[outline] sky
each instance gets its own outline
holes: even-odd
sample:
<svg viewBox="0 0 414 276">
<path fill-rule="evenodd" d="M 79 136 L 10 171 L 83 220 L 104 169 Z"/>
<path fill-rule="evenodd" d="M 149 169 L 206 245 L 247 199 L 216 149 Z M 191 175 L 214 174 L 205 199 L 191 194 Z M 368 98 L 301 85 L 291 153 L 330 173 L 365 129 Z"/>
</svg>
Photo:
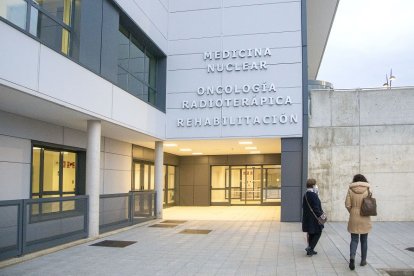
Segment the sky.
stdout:
<svg viewBox="0 0 414 276">
<path fill-rule="evenodd" d="M 390 69 L 396 78 L 392 83 L 392 87 L 409 86 L 414 86 L 414 0 L 340 0 L 338 8 L 317 78 L 332 83 L 335 89 L 371 88 L 380 87 L 386 82 L 386 75 L 390 75 Z"/>
</svg>

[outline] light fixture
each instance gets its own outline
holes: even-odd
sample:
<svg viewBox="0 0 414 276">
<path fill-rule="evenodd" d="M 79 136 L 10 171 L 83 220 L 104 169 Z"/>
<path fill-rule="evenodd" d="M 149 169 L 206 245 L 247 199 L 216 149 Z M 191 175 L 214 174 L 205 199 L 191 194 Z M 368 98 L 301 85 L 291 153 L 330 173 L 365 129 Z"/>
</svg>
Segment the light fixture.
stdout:
<svg viewBox="0 0 414 276">
<path fill-rule="evenodd" d="M 178 144 L 170 143 L 165 143 L 164 146 L 169 147 L 176 147 L 177 145 Z"/>
<path fill-rule="evenodd" d="M 193 150 L 189 148 L 188 148 L 181 148 L 180 151 L 185 152 L 189 152 Z"/>
<path fill-rule="evenodd" d="M 254 144 L 250 141 L 239 141 L 239 144 L 242 145 L 249 145 Z"/>
<path fill-rule="evenodd" d="M 251 154 L 258 154 L 261 152 L 257 150 L 255 151 L 250 151 Z"/>
<path fill-rule="evenodd" d="M 250 147 L 245 147 L 246 150 L 257 150 L 257 147 L 253 146 L 248 146 Z"/>
<path fill-rule="evenodd" d="M 198 152 L 193 152 L 192 155 L 202 155 L 204 153 Z"/>
<path fill-rule="evenodd" d="M 386 81 L 383 85 L 384 89 L 385 88 L 391 89 L 392 85 L 392 81 L 395 81 L 396 79 L 396 78 L 392 73 L 392 68 L 390 71 L 389 78 L 387 74 L 386 75 Z"/>
</svg>

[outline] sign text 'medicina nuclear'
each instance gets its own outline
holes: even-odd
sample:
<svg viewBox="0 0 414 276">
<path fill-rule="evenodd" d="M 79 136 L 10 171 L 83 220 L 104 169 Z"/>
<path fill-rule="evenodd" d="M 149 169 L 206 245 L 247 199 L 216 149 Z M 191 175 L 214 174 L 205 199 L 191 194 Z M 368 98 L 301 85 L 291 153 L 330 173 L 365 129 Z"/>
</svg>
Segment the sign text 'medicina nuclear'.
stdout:
<svg viewBox="0 0 414 276">
<path fill-rule="evenodd" d="M 246 115 L 241 115 L 236 110 L 237 116 L 227 116 L 222 114 L 220 117 L 205 117 L 177 118 L 176 127 L 187 127 L 232 126 L 238 125 L 255 126 L 255 125 L 298 124 L 298 114 L 294 113 L 278 112 L 277 106 L 289 106 L 293 105 L 291 96 L 287 95 L 283 96 L 277 93 L 277 87 L 275 83 L 263 81 L 265 82 L 258 83 L 235 85 L 230 84 L 199 87 L 196 90 L 197 100 L 183 100 L 180 107 L 183 111 L 188 110 L 223 109 L 246 109 Z M 253 48 L 245 49 L 204 52 L 203 59 L 206 62 L 207 74 L 218 73 L 238 74 L 242 72 L 268 70 L 268 65 L 267 61 L 272 55 L 270 48 Z M 257 110 L 265 107 L 270 105 L 272 114 L 263 114 L 263 111 Z M 233 112 L 226 112 L 227 115 Z"/>
</svg>

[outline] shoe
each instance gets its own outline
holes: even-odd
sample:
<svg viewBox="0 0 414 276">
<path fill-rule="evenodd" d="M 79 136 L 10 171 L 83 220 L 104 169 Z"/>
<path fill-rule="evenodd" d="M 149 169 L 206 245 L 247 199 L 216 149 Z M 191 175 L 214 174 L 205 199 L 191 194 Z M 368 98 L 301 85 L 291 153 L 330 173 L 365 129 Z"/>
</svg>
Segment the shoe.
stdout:
<svg viewBox="0 0 414 276">
<path fill-rule="evenodd" d="M 355 260 L 354 259 L 350 259 L 349 266 L 350 270 L 354 270 L 355 268 Z"/>
<path fill-rule="evenodd" d="M 360 266 L 364 266 L 367 265 L 367 264 L 366 260 L 361 260 Z"/>
<path fill-rule="evenodd" d="M 307 252 L 307 256 L 312 256 L 317 254 L 318 253 L 310 248 L 308 249 L 309 248 L 305 249 Z"/>
</svg>

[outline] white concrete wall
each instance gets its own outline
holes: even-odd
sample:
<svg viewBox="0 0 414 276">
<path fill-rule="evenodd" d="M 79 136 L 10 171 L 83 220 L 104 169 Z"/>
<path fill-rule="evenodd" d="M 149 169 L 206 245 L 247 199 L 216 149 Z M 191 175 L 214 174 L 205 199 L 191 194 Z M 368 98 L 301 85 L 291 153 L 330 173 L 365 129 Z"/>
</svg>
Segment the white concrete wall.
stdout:
<svg viewBox="0 0 414 276">
<path fill-rule="evenodd" d="M 218 0 L 207 1 L 173 0 L 169 2 L 169 15 L 167 79 L 166 134 L 167 139 L 212 139 L 234 137 L 275 137 L 302 137 L 302 123 L 300 118 L 302 113 L 302 70 L 301 37 L 301 5 L 298 1 Z M 178 127 L 178 119 L 213 118 L 249 116 L 262 118 L 267 115 L 278 115 L 284 114 L 298 114 L 299 120 L 297 124 L 242 124 L 235 126 L 223 125 L 196 127 Z M 291 96 L 293 104 L 288 106 L 275 106 L 265 105 L 257 107 L 219 107 L 199 109 L 182 109 L 182 103 L 202 100 L 231 99 L 270 97 L 275 95 L 280 96 Z M 273 94 L 265 92 L 207 96 L 196 95 L 199 87 L 230 85 L 232 86 L 255 85 L 254 84 L 275 83 L 277 92 Z M 204 52 L 239 50 L 240 49 L 269 48 L 272 56 L 260 57 L 235 58 L 204 60 Z M 267 70 L 238 71 L 207 73 L 207 65 L 250 62 L 258 62 L 265 61 L 267 65 Z"/>
<path fill-rule="evenodd" d="M 100 194 L 128 193 L 131 189 L 132 148 L 132 144 L 127 143 L 107 138 L 102 138 L 101 149 L 101 183 Z"/>
<path fill-rule="evenodd" d="M 165 139 L 165 114 L 139 99 L 135 97 L 67 58 L 59 54 L 19 31 L 0 21 L 0 32 L 2 36 L 2 43 L 0 43 L 0 84 L 14 88 L 34 96 L 50 101 L 79 112 L 90 115 L 98 119 L 114 123 L 160 139 Z M 138 111 L 146 117 L 137 116 Z M 144 118 L 151 118 L 151 124 Z"/>
<path fill-rule="evenodd" d="M 377 199 L 378 209 L 378 216 L 372 219 L 383 221 L 410 221 L 414 220 L 414 153 L 414 88 L 396 89 L 391 90 L 349 91 L 311 91 L 311 114 L 309 120 L 309 177 L 316 178 L 319 184 L 323 206 L 327 210 L 331 220 L 343 221 L 348 219 L 348 214 L 344 206 L 344 202 L 348 185 L 352 180 L 354 174 L 361 173 L 365 175 L 372 186 L 373 195 Z"/>
<path fill-rule="evenodd" d="M 84 132 L 31 119 L 0 111 L 0 200 L 25 199 L 30 197 L 31 149 L 31 142 L 32 140 L 85 149 L 88 135 Z M 100 194 L 123 193 L 129 192 L 131 185 L 132 144 L 102 137 L 101 150 L 101 183 Z"/>
<path fill-rule="evenodd" d="M 34 140 L 62 145 L 82 148 L 86 148 L 86 133 L 72 129 L 50 124 L 40 121 L 0 111 L 0 200 L 23 199 L 30 197 L 31 150 L 31 141 Z"/>
</svg>

